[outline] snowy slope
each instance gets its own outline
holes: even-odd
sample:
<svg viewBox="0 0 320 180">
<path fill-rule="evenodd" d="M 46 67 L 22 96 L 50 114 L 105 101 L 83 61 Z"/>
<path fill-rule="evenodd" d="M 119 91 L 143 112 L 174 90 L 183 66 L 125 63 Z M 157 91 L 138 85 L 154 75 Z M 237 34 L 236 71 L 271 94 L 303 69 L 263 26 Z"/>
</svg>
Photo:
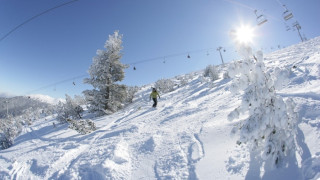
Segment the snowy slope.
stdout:
<svg viewBox="0 0 320 180">
<path fill-rule="evenodd" d="M 320 178 L 320 51 L 320 38 L 316 38 L 306 42 L 292 46 L 267 55 L 265 62 L 270 71 L 275 67 L 292 69 L 289 84 L 277 93 L 285 98 L 291 97 L 297 104 L 296 110 L 299 114 L 298 145 L 296 156 L 289 167 L 266 172 L 258 167 L 259 162 L 251 161 L 245 146 L 236 145 L 237 136 L 231 136 L 230 133 L 236 122 L 227 121 L 228 114 L 240 104 L 240 97 L 229 92 L 230 79 L 210 82 L 202 77 L 202 72 L 193 73 L 185 76 L 190 77 L 188 84 L 176 88 L 173 92 L 162 94 L 156 109 L 151 108 L 152 103 L 149 99 L 151 85 L 143 87 L 137 94 L 133 103 L 124 109 L 111 115 L 94 119 L 98 129 L 90 134 L 81 135 L 63 125 L 53 126 L 54 118 L 50 117 L 35 122 L 31 127 L 25 128 L 23 133 L 17 138 L 13 147 L 0 151 L 0 179 L 125 179 L 256 179 L 260 177 L 264 179 L 315 179 Z"/>
</svg>

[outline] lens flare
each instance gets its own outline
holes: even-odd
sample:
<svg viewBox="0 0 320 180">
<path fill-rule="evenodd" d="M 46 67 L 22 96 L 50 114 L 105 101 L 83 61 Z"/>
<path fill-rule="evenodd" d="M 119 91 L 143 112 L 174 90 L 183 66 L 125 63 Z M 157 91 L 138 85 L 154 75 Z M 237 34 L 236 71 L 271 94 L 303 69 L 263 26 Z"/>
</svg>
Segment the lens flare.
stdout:
<svg viewBox="0 0 320 180">
<path fill-rule="evenodd" d="M 253 42 L 254 34 L 254 28 L 253 28 L 249 26 L 242 25 L 242 26 L 235 30 L 234 35 L 236 41 L 240 43 L 246 44 L 251 43 Z"/>
</svg>

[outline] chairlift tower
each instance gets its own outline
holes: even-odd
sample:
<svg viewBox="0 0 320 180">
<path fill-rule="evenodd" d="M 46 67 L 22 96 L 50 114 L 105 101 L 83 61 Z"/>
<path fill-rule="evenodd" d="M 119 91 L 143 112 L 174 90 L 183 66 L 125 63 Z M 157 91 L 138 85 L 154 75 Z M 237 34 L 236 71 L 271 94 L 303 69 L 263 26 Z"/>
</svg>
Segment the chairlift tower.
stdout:
<svg viewBox="0 0 320 180">
<path fill-rule="evenodd" d="M 220 56 L 223 66 L 224 64 L 224 62 L 221 52 L 222 47 L 221 46 L 217 48 L 217 51 L 219 51 Z"/>
<path fill-rule="evenodd" d="M 293 24 L 293 28 L 294 26 L 297 30 L 300 38 L 303 43 L 304 41 L 304 40 L 300 32 L 301 27 L 299 23 L 297 21 Z"/>
<path fill-rule="evenodd" d="M 9 116 L 8 109 L 8 105 L 9 101 L 5 100 L 7 101 L 5 101 L 7 105 L 7 119 Z"/>
</svg>

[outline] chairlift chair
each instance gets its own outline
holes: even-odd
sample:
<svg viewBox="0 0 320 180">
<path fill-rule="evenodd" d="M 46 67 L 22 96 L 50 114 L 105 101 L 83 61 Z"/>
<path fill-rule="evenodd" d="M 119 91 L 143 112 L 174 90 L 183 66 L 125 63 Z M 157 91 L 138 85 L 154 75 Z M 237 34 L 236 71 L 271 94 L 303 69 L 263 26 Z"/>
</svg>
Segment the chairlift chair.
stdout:
<svg viewBox="0 0 320 180">
<path fill-rule="evenodd" d="M 259 15 L 257 14 L 257 10 L 254 11 L 257 18 L 256 21 L 257 19 L 257 23 L 259 26 L 267 22 L 268 21 L 264 16 L 263 14 Z"/>
<path fill-rule="evenodd" d="M 134 65 L 133 70 L 136 70 L 136 67 Z"/>
<path fill-rule="evenodd" d="M 285 5 L 282 6 L 286 9 L 285 10 L 283 14 L 283 17 L 285 21 L 287 21 L 293 17 L 293 14 L 287 9 Z"/>
<path fill-rule="evenodd" d="M 191 58 L 189 54 L 188 53 L 187 58 Z"/>
<path fill-rule="evenodd" d="M 293 16 L 293 15 L 290 11 L 286 10 L 283 14 L 283 17 L 286 21 L 292 18 Z"/>
</svg>

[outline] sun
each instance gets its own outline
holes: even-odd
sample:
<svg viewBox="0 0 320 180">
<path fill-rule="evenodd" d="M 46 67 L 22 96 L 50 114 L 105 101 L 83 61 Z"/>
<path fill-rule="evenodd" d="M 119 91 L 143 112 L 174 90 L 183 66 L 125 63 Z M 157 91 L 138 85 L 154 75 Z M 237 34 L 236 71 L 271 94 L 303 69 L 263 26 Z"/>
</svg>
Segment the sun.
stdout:
<svg viewBox="0 0 320 180">
<path fill-rule="evenodd" d="M 237 42 L 245 44 L 251 43 L 253 42 L 254 34 L 254 28 L 251 27 L 247 25 L 243 25 L 241 26 L 237 29 L 236 29 L 234 33 L 235 39 Z"/>
</svg>

